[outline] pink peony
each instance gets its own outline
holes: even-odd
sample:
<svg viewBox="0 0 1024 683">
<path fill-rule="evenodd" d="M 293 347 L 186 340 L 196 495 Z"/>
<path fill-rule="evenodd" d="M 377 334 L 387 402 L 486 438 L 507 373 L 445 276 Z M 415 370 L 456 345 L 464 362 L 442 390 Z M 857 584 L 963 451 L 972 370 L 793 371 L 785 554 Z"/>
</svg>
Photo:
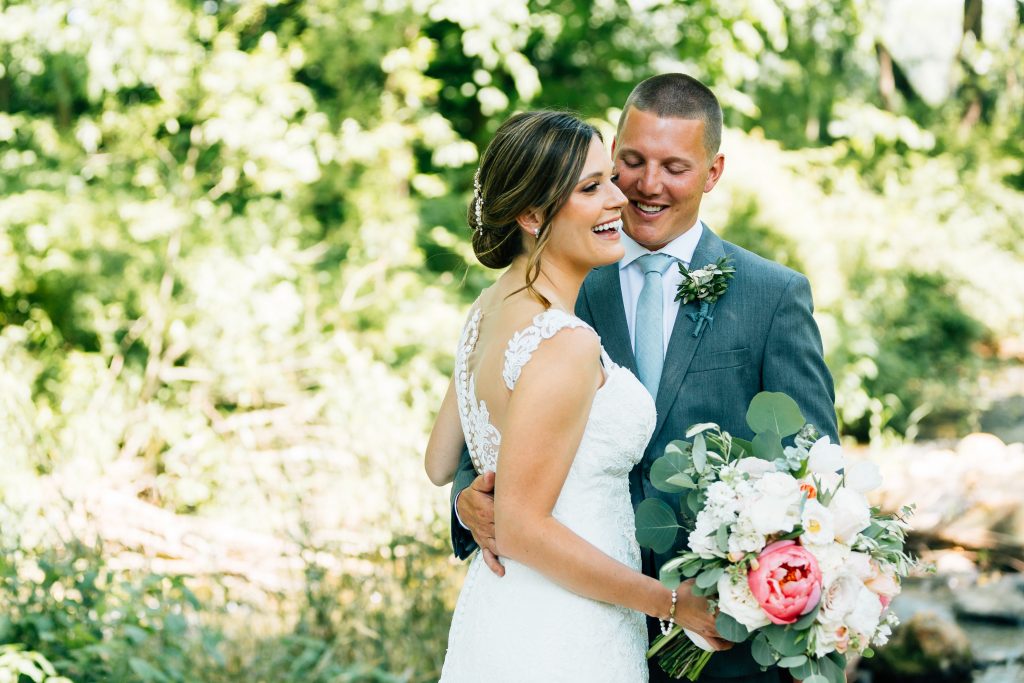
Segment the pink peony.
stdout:
<svg viewBox="0 0 1024 683">
<path fill-rule="evenodd" d="M 812 554 L 793 540 L 771 543 L 759 554 L 757 568 L 748 572 L 748 584 L 757 602 L 773 623 L 782 625 L 793 623 L 801 616 L 811 611 L 819 602 L 822 590 L 822 576 L 817 562 Z"/>
</svg>

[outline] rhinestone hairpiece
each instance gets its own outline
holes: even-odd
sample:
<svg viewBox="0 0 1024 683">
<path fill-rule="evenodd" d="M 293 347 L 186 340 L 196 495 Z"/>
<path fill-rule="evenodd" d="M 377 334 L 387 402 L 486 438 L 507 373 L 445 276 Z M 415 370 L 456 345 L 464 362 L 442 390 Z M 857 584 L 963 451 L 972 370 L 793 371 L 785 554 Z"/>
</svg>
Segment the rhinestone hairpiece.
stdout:
<svg viewBox="0 0 1024 683">
<path fill-rule="evenodd" d="M 476 228 L 477 232 L 482 234 L 483 223 L 482 222 L 482 211 L 483 201 L 481 185 L 479 180 L 480 172 L 479 167 L 474 174 L 474 212 L 476 223 Z"/>
</svg>

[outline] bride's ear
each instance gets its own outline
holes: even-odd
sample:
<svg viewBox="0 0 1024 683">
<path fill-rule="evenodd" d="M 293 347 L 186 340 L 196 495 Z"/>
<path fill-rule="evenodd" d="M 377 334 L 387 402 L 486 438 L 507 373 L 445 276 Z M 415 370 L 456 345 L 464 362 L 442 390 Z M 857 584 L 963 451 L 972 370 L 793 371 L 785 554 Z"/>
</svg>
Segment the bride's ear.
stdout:
<svg viewBox="0 0 1024 683">
<path fill-rule="evenodd" d="M 519 215 L 516 220 L 521 229 L 525 230 L 531 237 L 536 237 L 540 228 L 543 224 L 543 219 L 539 211 L 535 209 L 528 209 Z"/>
</svg>

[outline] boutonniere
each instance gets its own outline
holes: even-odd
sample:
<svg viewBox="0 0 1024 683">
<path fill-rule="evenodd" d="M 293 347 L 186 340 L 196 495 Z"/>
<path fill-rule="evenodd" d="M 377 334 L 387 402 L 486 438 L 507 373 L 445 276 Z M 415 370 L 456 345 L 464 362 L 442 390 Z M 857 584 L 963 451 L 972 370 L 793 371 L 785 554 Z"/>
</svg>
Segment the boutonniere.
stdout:
<svg viewBox="0 0 1024 683">
<path fill-rule="evenodd" d="M 733 278 L 735 271 L 731 261 L 727 256 L 723 256 L 715 263 L 710 263 L 697 270 L 688 270 L 680 261 L 679 266 L 683 279 L 678 288 L 675 299 L 684 305 L 694 301 L 700 302 L 698 311 L 689 313 L 687 317 L 696 323 L 693 336 L 698 337 L 705 324 L 710 328 L 714 318 L 709 313 L 711 304 L 715 303 L 728 289 L 729 281 Z"/>
</svg>

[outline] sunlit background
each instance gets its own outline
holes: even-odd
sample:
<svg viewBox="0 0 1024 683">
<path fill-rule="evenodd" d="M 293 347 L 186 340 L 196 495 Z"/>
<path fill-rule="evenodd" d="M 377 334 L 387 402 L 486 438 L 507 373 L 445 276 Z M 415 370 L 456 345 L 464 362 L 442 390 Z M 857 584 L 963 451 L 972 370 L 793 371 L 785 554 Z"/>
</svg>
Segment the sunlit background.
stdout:
<svg viewBox="0 0 1024 683">
<path fill-rule="evenodd" d="M 635 82 L 660 71 L 683 70 L 710 84 L 725 106 L 725 176 L 704 202 L 703 219 L 726 238 L 809 274 L 847 446 L 881 464 L 888 479 L 879 504 L 918 503 L 914 546 L 937 570 L 910 583 L 895 607 L 910 623 L 878 657 L 858 667 L 860 681 L 1024 681 L 1024 119 L 1024 3 L 1019 0 L 248 0 L 0 0 L 0 681 L 285 682 L 433 681 L 440 671 L 450 614 L 465 569 L 449 556 L 447 491 L 429 485 L 420 458 L 468 304 L 494 276 L 473 261 L 464 214 L 479 153 L 500 121 L 519 108 L 574 109 L 612 133 L 618 109 Z"/>
</svg>

